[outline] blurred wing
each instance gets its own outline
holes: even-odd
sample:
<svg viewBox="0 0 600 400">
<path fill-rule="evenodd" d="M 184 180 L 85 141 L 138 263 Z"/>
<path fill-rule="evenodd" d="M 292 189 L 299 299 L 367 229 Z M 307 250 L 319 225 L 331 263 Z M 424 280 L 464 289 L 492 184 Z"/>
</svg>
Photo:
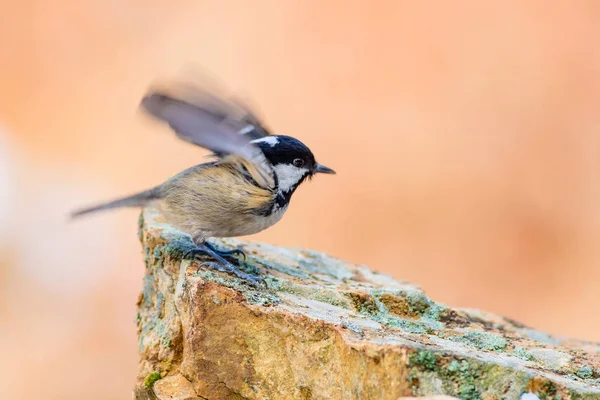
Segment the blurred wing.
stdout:
<svg viewBox="0 0 600 400">
<path fill-rule="evenodd" d="M 192 87 L 184 87 L 179 96 L 170 95 L 163 91 L 153 91 L 144 97 L 141 103 L 142 109 L 152 116 L 167 123 L 175 132 L 182 139 L 210 150 L 220 155 L 230 154 L 242 157 L 255 166 L 253 176 L 259 185 L 266 188 L 271 188 L 275 186 L 272 167 L 258 146 L 250 143 L 252 140 L 269 135 L 267 130 L 250 110 L 237 102 L 230 102 L 213 95 Z"/>
</svg>

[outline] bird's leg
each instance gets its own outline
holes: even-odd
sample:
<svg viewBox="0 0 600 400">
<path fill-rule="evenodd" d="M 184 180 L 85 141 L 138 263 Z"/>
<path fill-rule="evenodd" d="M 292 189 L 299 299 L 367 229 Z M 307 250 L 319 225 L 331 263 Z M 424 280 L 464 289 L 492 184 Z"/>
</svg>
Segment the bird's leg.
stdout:
<svg viewBox="0 0 600 400">
<path fill-rule="evenodd" d="M 184 257 L 192 256 L 194 258 L 200 255 L 206 255 L 217 261 L 215 262 L 206 262 L 199 264 L 198 269 L 203 265 L 207 265 L 209 268 L 214 269 L 231 274 L 237 277 L 248 281 L 254 284 L 263 283 L 264 281 L 261 277 L 248 274 L 242 271 L 238 267 L 226 260 L 222 254 L 223 252 L 216 251 L 213 247 L 204 242 L 195 248 L 188 251 Z M 231 253 L 235 253 L 234 249 Z"/>
<path fill-rule="evenodd" d="M 240 249 L 224 250 L 219 250 L 214 247 L 214 246 L 207 242 L 204 242 L 204 246 L 208 247 L 210 250 L 224 258 L 231 258 L 235 256 L 236 255 L 241 256 L 244 260 L 245 262 L 246 258 L 246 255 L 244 251 Z"/>
</svg>

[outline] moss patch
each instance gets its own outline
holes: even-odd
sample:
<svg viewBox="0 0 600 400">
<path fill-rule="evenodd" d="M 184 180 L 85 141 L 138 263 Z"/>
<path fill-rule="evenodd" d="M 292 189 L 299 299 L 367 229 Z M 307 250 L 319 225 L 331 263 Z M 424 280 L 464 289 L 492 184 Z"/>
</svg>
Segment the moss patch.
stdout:
<svg viewBox="0 0 600 400">
<path fill-rule="evenodd" d="M 477 368 L 473 366 L 466 360 L 452 360 L 443 372 L 450 379 L 446 382 L 453 382 L 456 386 L 456 395 L 465 400 L 477 400 L 481 399 L 480 393 L 475 383 L 480 379 L 480 374 Z"/>
<path fill-rule="evenodd" d="M 463 335 L 450 338 L 450 340 L 466 344 L 473 347 L 483 350 L 492 351 L 505 351 L 508 341 L 501 336 L 492 333 L 479 331 L 470 331 Z"/>
<path fill-rule="evenodd" d="M 409 365 L 413 365 L 420 366 L 424 370 L 428 370 L 432 371 L 435 370 L 437 358 L 437 355 L 428 351 L 422 350 L 410 355 L 409 360 Z"/>
<path fill-rule="evenodd" d="M 588 379 L 593 377 L 594 373 L 594 372 L 593 368 L 587 365 L 584 365 L 580 367 L 576 373 L 577 376 L 583 379 Z"/>
<path fill-rule="evenodd" d="M 162 378 L 161 374 L 158 372 L 153 372 L 147 376 L 144 382 L 144 386 L 147 388 L 151 388 L 152 387 L 154 383 Z"/>
</svg>

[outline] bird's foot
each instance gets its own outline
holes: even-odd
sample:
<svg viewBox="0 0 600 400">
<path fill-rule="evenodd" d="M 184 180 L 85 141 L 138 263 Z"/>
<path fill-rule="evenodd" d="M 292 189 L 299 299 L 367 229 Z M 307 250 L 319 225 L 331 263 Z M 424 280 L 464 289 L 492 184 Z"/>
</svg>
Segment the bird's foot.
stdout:
<svg viewBox="0 0 600 400">
<path fill-rule="evenodd" d="M 229 251 L 217 251 L 213 246 L 203 243 L 203 244 L 187 252 L 184 257 L 187 258 L 191 256 L 194 260 L 197 256 L 206 255 L 216 260 L 217 261 L 207 261 L 200 264 L 199 263 L 198 270 L 203 266 L 230 274 L 247 281 L 256 286 L 260 284 L 265 284 L 265 281 L 259 276 L 249 274 L 242 271 L 236 266 L 225 259 L 228 258 L 233 258 L 233 254 L 242 254 L 245 259 L 245 255 L 243 251 L 237 249 Z"/>
<path fill-rule="evenodd" d="M 247 258 L 246 255 L 244 251 L 240 249 L 224 250 L 219 250 L 211 244 L 205 241 L 204 246 L 208 247 L 210 250 L 224 258 L 233 258 L 236 256 L 241 256 L 245 262 Z"/>
<path fill-rule="evenodd" d="M 259 276 L 249 274 L 242 271 L 236 266 L 226 261 L 224 262 L 207 261 L 200 264 L 198 268 L 203 266 L 233 275 L 250 283 L 255 286 L 259 286 L 260 284 L 265 285 L 265 282 L 263 278 Z"/>
</svg>

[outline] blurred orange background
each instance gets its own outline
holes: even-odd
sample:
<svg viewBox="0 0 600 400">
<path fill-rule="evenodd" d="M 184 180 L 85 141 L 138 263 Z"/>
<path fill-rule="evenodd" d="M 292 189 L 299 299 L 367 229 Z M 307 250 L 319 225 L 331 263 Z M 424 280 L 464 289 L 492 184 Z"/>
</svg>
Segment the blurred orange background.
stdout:
<svg viewBox="0 0 600 400">
<path fill-rule="evenodd" d="M 205 152 L 178 140 L 166 129 L 140 118 L 136 111 L 141 96 L 156 78 L 172 77 L 191 65 L 199 65 L 218 76 L 234 91 L 250 97 L 275 132 L 296 136 L 309 145 L 321 162 L 337 170 L 338 176 L 320 176 L 298 191 L 281 223 L 251 239 L 324 251 L 420 285 L 433 298 L 446 304 L 491 310 L 552 333 L 600 341 L 600 267 L 600 5 L 594 1 L 553 2 L 545 1 L 328 1 L 76 1 L 4 0 L 0 28 L 0 348 L 5 360 L 0 366 L 4 399 L 129 399 L 137 365 L 135 305 L 144 270 L 136 233 L 138 211 L 123 210 L 69 223 L 65 215 L 73 208 L 142 190 L 204 159 Z"/>
</svg>

